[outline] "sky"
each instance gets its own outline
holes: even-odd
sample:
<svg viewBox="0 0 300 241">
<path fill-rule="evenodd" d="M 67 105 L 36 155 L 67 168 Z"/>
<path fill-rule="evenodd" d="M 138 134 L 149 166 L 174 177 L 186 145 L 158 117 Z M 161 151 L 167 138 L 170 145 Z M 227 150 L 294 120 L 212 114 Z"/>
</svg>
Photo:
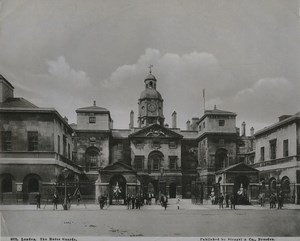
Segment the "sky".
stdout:
<svg viewBox="0 0 300 241">
<path fill-rule="evenodd" d="M 130 110 L 135 111 L 135 126 L 137 126 L 138 102 L 140 94 L 144 89 L 144 80 L 149 72 L 149 65 L 153 64 L 152 73 L 157 77 L 157 89 L 163 97 L 165 122 L 171 125 L 171 114 L 176 110 L 178 127 L 185 129 L 187 120 L 203 115 L 204 108 L 202 92 L 205 87 L 205 109 L 213 109 L 215 104 L 220 109 L 237 113 L 237 128 L 244 120 L 247 125 L 247 134 L 252 126 L 257 130 L 276 122 L 279 116 L 285 114 L 294 114 L 300 111 L 300 31 L 299 0 L 254 0 L 250 1 L 242 0 L 126 0 L 53 0 L 49 1 L 31 0 L 24 1 L 0 0 L 0 72 L 15 88 L 15 96 L 25 98 L 40 107 L 53 107 L 69 119 L 69 123 L 77 123 L 75 109 L 92 105 L 95 99 L 98 106 L 109 109 L 114 123 L 114 128 L 128 128 Z"/>
</svg>

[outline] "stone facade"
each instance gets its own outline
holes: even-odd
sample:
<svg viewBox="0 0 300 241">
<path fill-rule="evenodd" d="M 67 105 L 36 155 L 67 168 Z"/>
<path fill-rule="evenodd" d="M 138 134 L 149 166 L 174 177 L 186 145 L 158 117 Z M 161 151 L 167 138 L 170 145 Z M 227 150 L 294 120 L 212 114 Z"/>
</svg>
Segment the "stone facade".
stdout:
<svg viewBox="0 0 300 241">
<path fill-rule="evenodd" d="M 201 118 L 195 117 L 188 121 L 186 130 L 177 129 L 177 113 L 173 111 L 171 128 L 164 124 L 163 105 L 163 98 L 157 90 L 157 79 L 150 73 L 145 80 L 145 87 L 138 100 L 138 127 L 134 127 L 134 114 L 132 110 L 129 115 L 130 124 L 128 129 L 114 129 L 109 110 L 96 105 L 95 100 L 92 106 L 77 109 L 77 124 L 70 124 L 53 108 L 39 108 L 23 98 L 15 98 L 13 93 L 14 87 L 0 75 L 0 129 L 1 133 L 0 144 L 0 184 L 1 202 L 33 202 L 37 192 L 42 193 L 42 197 L 49 200 L 55 191 L 63 195 L 64 181 L 63 170 L 68 170 L 68 192 L 75 193 L 79 190 L 84 199 L 96 202 L 98 195 L 107 195 L 111 204 L 124 202 L 125 195 L 147 195 L 152 194 L 157 197 L 165 193 L 170 198 L 180 197 L 192 199 L 202 203 L 210 199 L 212 194 L 235 194 L 239 191 L 245 195 L 247 201 L 257 200 L 259 192 L 270 193 L 284 189 L 289 202 L 299 202 L 299 194 L 300 171 L 299 167 L 300 135 L 299 115 L 281 117 L 280 122 L 255 133 L 252 127 L 250 136 L 246 136 L 246 123 L 242 123 L 241 134 L 236 126 L 236 113 L 216 109 L 206 110 Z M 260 158 L 264 146 L 264 159 Z M 115 195 L 117 189 L 120 196 Z"/>
</svg>

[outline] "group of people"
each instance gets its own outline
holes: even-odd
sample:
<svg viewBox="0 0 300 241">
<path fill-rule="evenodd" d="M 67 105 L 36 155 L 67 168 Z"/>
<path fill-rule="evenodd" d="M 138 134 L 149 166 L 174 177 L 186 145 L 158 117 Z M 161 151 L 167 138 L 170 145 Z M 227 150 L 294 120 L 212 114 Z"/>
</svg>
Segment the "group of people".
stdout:
<svg viewBox="0 0 300 241">
<path fill-rule="evenodd" d="M 81 195 L 78 191 L 77 194 L 73 196 L 69 193 L 66 196 L 66 203 L 68 210 L 71 206 L 71 202 L 73 197 L 76 197 L 77 203 L 77 205 L 79 205 L 81 200 Z M 59 197 L 57 193 L 58 192 L 54 192 L 52 199 L 53 206 L 53 210 L 57 210 L 57 207 L 59 203 L 62 203 L 64 206 L 64 203 Z M 37 193 L 35 197 L 36 201 L 37 209 L 40 209 L 41 207 L 41 199 L 42 197 L 40 193 Z"/>
<path fill-rule="evenodd" d="M 225 196 L 221 193 L 217 198 L 215 195 L 211 195 L 210 198 L 213 206 L 214 205 L 219 204 L 219 208 L 224 208 L 224 201 L 225 199 L 226 208 L 229 208 L 229 203 L 231 209 L 235 209 L 236 203 L 236 197 L 233 193 L 232 195 L 226 194 Z"/>
<path fill-rule="evenodd" d="M 127 194 L 126 201 L 127 209 L 140 209 L 143 204 L 143 202 L 141 196 L 139 195 L 136 196 Z"/>
<path fill-rule="evenodd" d="M 271 193 L 270 196 L 270 209 L 275 208 L 276 208 L 276 202 L 278 202 L 278 206 L 277 207 L 278 209 L 282 209 L 284 200 L 284 194 L 281 190 L 277 195 L 275 193 Z M 263 200 L 261 200 L 261 203 L 265 201 Z"/>
</svg>

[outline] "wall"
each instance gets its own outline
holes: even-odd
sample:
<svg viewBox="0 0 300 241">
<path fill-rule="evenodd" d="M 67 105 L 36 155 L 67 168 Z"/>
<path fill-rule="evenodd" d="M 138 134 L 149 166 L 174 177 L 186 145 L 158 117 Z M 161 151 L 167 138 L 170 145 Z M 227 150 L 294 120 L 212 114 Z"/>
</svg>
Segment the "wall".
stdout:
<svg viewBox="0 0 300 241">
<path fill-rule="evenodd" d="M 96 118 L 96 123 L 89 123 L 89 121 L 90 113 L 86 112 L 81 112 L 83 113 L 77 113 L 77 129 L 80 130 L 109 130 L 110 128 L 109 114 L 107 113 L 94 113 L 94 115 Z"/>
<path fill-rule="evenodd" d="M 296 123 L 291 123 L 291 124 L 278 128 L 269 133 L 263 134 L 265 135 L 260 135 L 256 137 L 255 146 L 255 163 L 261 162 L 260 157 L 260 153 L 261 147 L 264 147 L 265 151 L 265 161 L 270 160 L 270 145 L 269 141 L 275 139 L 277 139 L 276 159 L 285 157 L 283 155 L 283 140 L 288 139 L 288 148 L 289 156 L 297 155 L 297 138 Z"/>
<path fill-rule="evenodd" d="M 211 115 L 207 116 L 198 124 L 199 135 L 201 135 L 206 132 L 234 133 L 236 133 L 236 121 L 235 116 L 218 116 L 220 115 L 210 116 Z M 225 120 L 224 126 L 219 126 L 219 120 Z M 203 124 L 205 121 L 205 128 L 203 128 Z M 201 130 L 200 131 L 199 126 L 201 126 Z"/>
<path fill-rule="evenodd" d="M 53 134 L 54 136 L 53 127 L 53 116 L 50 114 L 39 114 L 21 113 L 23 114 L 17 113 L 5 113 L 1 118 L 2 125 L 1 127 L 1 131 L 12 131 L 12 151 L 28 151 L 28 142 L 27 131 L 38 131 L 38 151 L 54 151 L 54 147 Z"/>
</svg>

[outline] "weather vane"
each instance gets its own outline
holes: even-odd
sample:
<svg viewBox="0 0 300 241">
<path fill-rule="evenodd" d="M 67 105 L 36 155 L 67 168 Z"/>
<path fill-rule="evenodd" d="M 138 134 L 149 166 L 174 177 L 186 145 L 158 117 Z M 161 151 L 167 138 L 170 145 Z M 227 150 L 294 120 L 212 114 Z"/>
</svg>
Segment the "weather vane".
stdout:
<svg viewBox="0 0 300 241">
<path fill-rule="evenodd" d="M 153 65 L 152 64 L 147 68 L 149 68 L 149 72 L 151 75 L 152 71 Z"/>
</svg>

